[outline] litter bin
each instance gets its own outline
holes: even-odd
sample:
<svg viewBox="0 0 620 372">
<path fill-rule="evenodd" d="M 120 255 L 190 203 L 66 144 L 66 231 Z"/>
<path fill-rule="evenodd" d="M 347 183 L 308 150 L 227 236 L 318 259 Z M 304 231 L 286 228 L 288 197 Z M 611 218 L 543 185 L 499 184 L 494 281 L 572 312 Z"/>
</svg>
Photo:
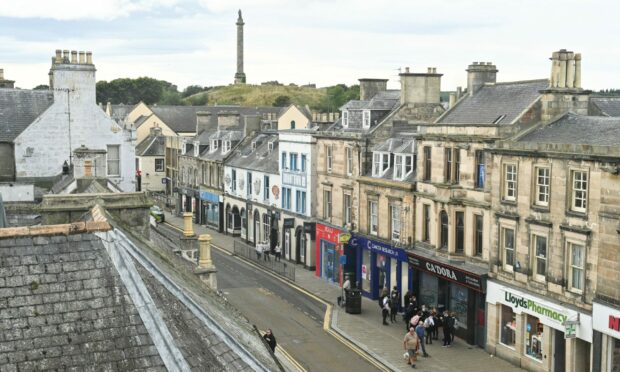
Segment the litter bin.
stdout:
<svg viewBox="0 0 620 372">
<path fill-rule="evenodd" d="M 350 314 L 361 314 L 361 309 L 362 297 L 361 290 L 357 289 L 351 289 L 346 291 L 345 292 L 346 299 L 345 306 L 345 311 Z"/>
</svg>

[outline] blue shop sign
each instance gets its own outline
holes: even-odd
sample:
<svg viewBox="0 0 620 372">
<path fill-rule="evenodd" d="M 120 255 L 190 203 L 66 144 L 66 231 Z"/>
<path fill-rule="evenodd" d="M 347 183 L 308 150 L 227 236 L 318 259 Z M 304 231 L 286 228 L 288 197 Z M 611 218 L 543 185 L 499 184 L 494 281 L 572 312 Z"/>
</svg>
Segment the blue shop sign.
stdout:
<svg viewBox="0 0 620 372">
<path fill-rule="evenodd" d="M 204 192 L 200 192 L 200 199 L 208 201 L 214 203 L 218 203 L 219 201 L 219 199 L 218 195 L 211 193 L 203 191 Z"/>
<path fill-rule="evenodd" d="M 388 244 L 381 242 L 369 239 L 363 236 L 353 235 L 348 244 L 353 247 L 361 247 L 380 254 L 386 255 L 393 258 L 396 258 L 400 261 L 407 261 L 407 254 L 403 249 L 394 247 Z"/>
</svg>

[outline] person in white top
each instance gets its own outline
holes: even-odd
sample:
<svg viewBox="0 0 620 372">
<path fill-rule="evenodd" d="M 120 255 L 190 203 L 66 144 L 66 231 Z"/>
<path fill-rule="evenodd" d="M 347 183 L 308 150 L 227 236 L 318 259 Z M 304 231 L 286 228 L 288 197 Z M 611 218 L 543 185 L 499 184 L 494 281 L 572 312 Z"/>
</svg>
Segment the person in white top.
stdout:
<svg viewBox="0 0 620 372">
<path fill-rule="evenodd" d="M 281 249 L 279 245 L 280 244 L 276 244 L 274 250 L 275 256 L 275 260 L 277 261 L 281 261 Z"/>
</svg>

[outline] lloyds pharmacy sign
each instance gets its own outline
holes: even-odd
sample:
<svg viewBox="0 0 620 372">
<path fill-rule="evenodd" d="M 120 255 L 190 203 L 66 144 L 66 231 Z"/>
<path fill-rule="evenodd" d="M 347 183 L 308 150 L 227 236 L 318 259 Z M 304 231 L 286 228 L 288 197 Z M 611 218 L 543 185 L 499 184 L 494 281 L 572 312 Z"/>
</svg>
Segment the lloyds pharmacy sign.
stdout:
<svg viewBox="0 0 620 372">
<path fill-rule="evenodd" d="M 523 297 L 518 296 L 508 291 L 505 291 L 505 302 L 512 304 L 512 307 L 516 309 L 521 308 L 525 310 L 529 310 L 534 313 L 543 316 L 550 318 L 560 323 L 564 323 L 567 320 L 568 316 L 558 311 L 553 310 L 546 306 L 531 299 L 527 299 Z"/>
</svg>

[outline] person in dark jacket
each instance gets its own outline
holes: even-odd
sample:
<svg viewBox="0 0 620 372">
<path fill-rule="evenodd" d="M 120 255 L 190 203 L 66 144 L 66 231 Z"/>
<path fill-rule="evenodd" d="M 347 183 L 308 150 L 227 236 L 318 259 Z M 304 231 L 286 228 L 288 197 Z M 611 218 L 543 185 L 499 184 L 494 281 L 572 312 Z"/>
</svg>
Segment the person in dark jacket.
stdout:
<svg viewBox="0 0 620 372">
<path fill-rule="evenodd" d="M 412 303 L 409 303 L 409 304 L 405 310 L 404 317 L 404 319 L 407 331 L 410 327 L 410 322 L 411 318 L 415 315 L 415 312 L 414 307 Z"/>
<path fill-rule="evenodd" d="M 444 340 L 443 347 L 450 347 L 452 342 L 452 338 L 451 333 L 454 327 L 454 317 L 453 319 L 447 311 L 443 313 L 443 328 Z"/>
<path fill-rule="evenodd" d="M 276 339 L 271 329 L 268 329 L 264 335 L 263 334 L 263 338 L 267 343 L 273 352 L 275 352 L 275 349 L 277 344 Z"/>
<path fill-rule="evenodd" d="M 400 308 L 400 292 L 398 291 L 397 286 L 394 286 L 394 287 L 390 295 L 391 301 L 390 315 L 390 319 L 391 323 L 393 323 L 397 321 L 396 317 L 398 312 Z"/>
</svg>

